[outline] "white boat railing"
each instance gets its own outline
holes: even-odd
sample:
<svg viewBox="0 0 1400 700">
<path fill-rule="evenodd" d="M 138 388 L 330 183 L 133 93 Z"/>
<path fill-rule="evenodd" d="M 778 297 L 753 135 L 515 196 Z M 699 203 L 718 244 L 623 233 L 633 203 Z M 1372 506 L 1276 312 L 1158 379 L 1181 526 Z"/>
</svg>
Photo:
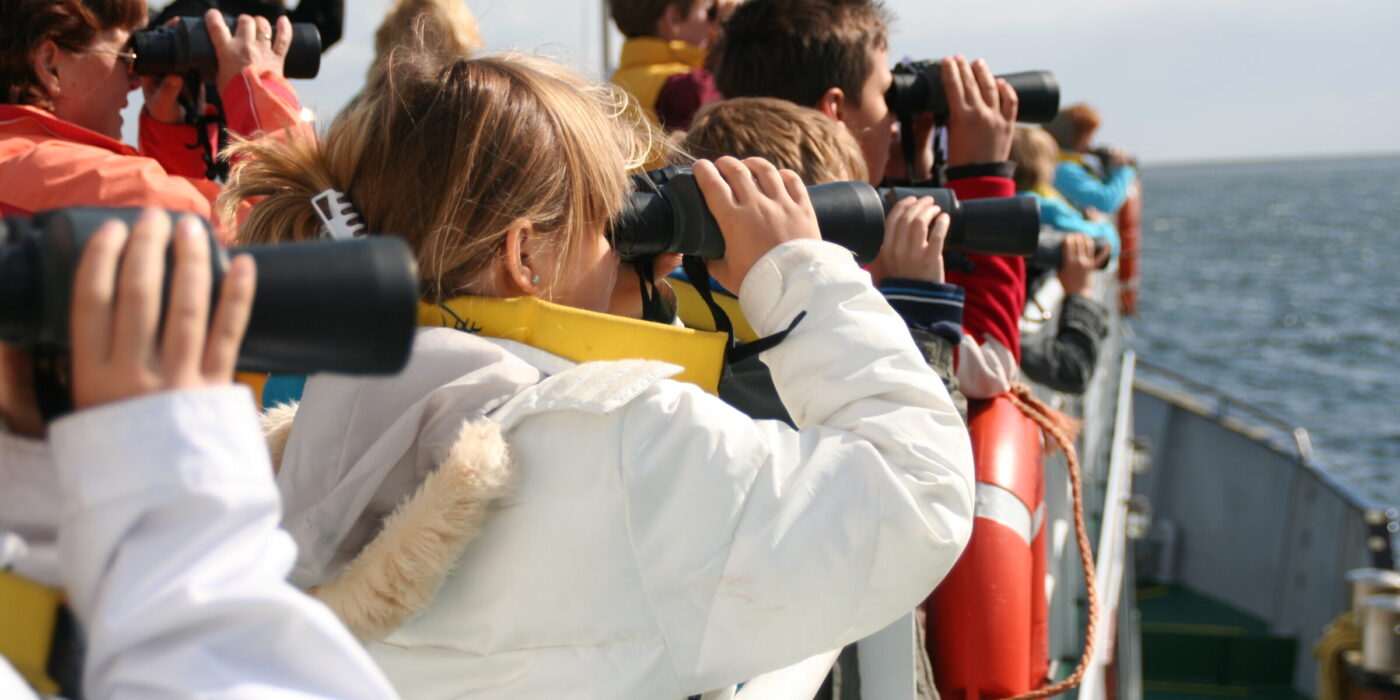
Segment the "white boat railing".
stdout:
<svg viewBox="0 0 1400 700">
<path fill-rule="evenodd" d="M 1129 501 L 1132 495 L 1133 455 L 1130 439 L 1132 432 L 1132 391 L 1136 357 L 1132 351 L 1126 351 L 1122 357 L 1107 484 L 1098 545 L 1095 552 L 1098 617 L 1096 626 L 1092 631 L 1094 642 L 1094 656 L 1081 684 L 1078 697 L 1084 700 L 1095 700 L 1117 696 L 1116 689 L 1107 688 L 1107 669 L 1113 664 L 1116 655 L 1115 634 L 1119 605 L 1125 583 L 1125 572 L 1130 568 L 1127 559 L 1130 554 L 1126 536 Z"/>
</svg>

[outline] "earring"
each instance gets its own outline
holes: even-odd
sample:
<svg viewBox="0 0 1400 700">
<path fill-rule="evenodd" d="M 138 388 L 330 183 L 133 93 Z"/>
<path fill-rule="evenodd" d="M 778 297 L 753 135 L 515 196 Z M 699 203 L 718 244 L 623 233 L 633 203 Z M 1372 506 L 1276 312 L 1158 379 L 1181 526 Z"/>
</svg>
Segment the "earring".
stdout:
<svg viewBox="0 0 1400 700">
<path fill-rule="evenodd" d="M 534 274 L 531 279 L 531 283 L 536 286 L 541 285 L 541 278 L 539 274 Z"/>
</svg>

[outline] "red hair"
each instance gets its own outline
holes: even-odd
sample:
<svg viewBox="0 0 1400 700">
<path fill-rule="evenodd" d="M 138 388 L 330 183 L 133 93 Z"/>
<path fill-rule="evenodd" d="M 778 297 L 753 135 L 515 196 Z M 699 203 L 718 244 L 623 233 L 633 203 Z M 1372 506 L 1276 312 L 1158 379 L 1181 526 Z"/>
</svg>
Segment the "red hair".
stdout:
<svg viewBox="0 0 1400 700">
<path fill-rule="evenodd" d="M 52 107 L 50 99 L 31 67 L 31 56 L 45 40 L 50 40 L 66 51 L 79 52 L 89 47 L 98 32 L 116 28 L 133 29 L 143 25 L 147 19 L 146 0 L 0 0 L 0 103 Z"/>
</svg>

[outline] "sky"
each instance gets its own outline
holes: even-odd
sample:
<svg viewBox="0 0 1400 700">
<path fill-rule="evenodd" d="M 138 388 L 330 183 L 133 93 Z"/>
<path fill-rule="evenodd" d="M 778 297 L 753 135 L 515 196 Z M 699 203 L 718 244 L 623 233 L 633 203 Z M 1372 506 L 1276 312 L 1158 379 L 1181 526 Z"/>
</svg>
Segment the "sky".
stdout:
<svg viewBox="0 0 1400 700">
<path fill-rule="evenodd" d="M 1128 0 L 885 0 L 896 16 L 891 38 L 892 58 L 931 58 L 953 53 L 985 58 L 997 73 L 1048 68 L 1060 79 L 1063 104 L 1086 101 L 1105 117 L 1098 140 L 1135 152 L 1146 163 L 1400 153 L 1400 129 L 1386 127 L 1385 118 L 1400 115 L 1400 42 L 1393 37 L 1400 26 L 1400 3 L 1395 0 Z M 519 50 L 559 58 L 596 77 L 603 75 L 602 0 L 467 0 L 478 19 L 488 50 Z M 294 82 L 302 100 L 326 121 L 359 89 L 372 54 L 372 35 L 390 0 L 347 0 L 346 36 L 326 54 L 318 79 Z M 127 118 L 128 139 L 134 139 L 134 106 Z M 614 58 L 621 38 L 613 31 Z"/>
</svg>

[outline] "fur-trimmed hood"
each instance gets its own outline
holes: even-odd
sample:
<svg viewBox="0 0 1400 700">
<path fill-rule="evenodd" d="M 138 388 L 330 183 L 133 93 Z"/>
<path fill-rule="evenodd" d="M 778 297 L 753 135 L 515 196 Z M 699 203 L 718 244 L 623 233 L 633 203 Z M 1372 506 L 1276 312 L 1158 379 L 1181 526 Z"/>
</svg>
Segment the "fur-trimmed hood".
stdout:
<svg viewBox="0 0 1400 700">
<path fill-rule="evenodd" d="M 465 546 L 477 537 L 493 503 L 508 489 L 512 474 L 509 450 L 497 424 L 486 420 L 463 423 L 457 439 L 444 461 L 383 521 L 377 535 L 334 578 L 307 591 L 330 607 L 361 641 L 379 639 L 426 609 L 431 603 Z M 276 407 L 264 416 L 264 428 L 276 469 L 279 465 L 294 422 L 297 404 Z"/>
<path fill-rule="evenodd" d="M 479 535 L 495 502 L 508 492 L 513 481 L 512 459 L 501 429 L 487 414 L 522 389 L 540 380 L 539 372 L 489 344 L 449 330 L 420 333 L 414 359 L 402 374 L 390 380 L 370 380 L 354 383 L 308 381 L 302 405 L 318 409 L 300 417 L 298 404 L 277 406 L 264 413 L 263 424 L 284 502 L 284 525 L 299 545 L 298 561 L 290 579 L 329 605 L 362 641 L 382 638 L 428 607 L 465 547 Z M 442 353 L 451 352 L 456 362 L 442 362 Z"/>
</svg>

